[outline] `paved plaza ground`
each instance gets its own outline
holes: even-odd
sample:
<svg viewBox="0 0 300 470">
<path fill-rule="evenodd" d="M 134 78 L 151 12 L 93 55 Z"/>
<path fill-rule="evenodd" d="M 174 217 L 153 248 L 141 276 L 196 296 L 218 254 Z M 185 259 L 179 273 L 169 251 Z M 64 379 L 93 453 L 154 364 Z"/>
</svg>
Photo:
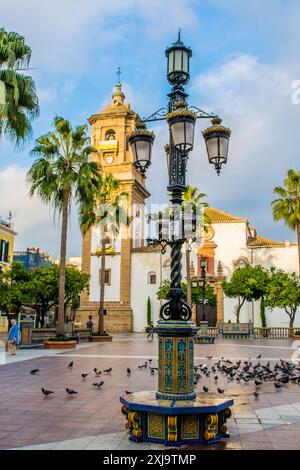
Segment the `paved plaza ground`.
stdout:
<svg viewBox="0 0 300 470">
<path fill-rule="evenodd" d="M 152 376 L 148 369 L 139 370 L 138 365 L 152 357 L 153 365 L 157 365 L 157 340 L 150 341 L 140 334 L 115 335 L 112 343 L 78 345 L 76 350 L 64 351 L 20 350 L 16 357 L 9 357 L 0 348 L 0 449 L 84 449 L 88 450 L 167 449 L 162 446 L 150 444 L 137 444 L 129 441 L 118 396 L 125 391 L 155 390 L 157 386 L 157 375 Z M 264 383 L 258 400 L 253 395 L 255 384 L 230 382 L 220 373 L 219 387 L 226 389 L 225 395 L 234 398 L 233 416 L 228 422 L 230 438 L 222 440 L 219 445 L 205 446 L 190 446 L 191 449 L 215 450 L 220 449 L 270 449 L 300 449 L 300 385 L 291 383 L 276 392 L 273 383 Z M 268 340 L 231 340 L 217 339 L 214 345 L 195 345 L 195 364 L 204 363 L 211 365 L 222 356 L 233 360 L 254 358 L 261 353 L 263 361 L 291 360 L 295 350 L 292 346 L 292 341 Z M 205 384 L 214 393 L 217 387 L 212 377 L 202 377 L 197 387 L 200 392 Z M 94 367 L 101 370 L 112 367 L 112 373 L 95 380 Z M 41 387 L 55 391 L 49 398 L 43 397 Z M 66 386 L 75 390 L 79 393 L 70 398 L 65 391 Z M 91 383 L 105 380 L 101 390 L 95 389 Z M 33 377 L 29 371 L 38 367 L 41 371 Z M 71 370 L 67 366 L 72 359 L 75 363 Z M 128 366 L 133 370 L 129 378 L 126 371 Z M 80 376 L 83 372 L 89 373 L 85 380 Z M 213 359 L 207 359 L 211 354 Z"/>
</svg>

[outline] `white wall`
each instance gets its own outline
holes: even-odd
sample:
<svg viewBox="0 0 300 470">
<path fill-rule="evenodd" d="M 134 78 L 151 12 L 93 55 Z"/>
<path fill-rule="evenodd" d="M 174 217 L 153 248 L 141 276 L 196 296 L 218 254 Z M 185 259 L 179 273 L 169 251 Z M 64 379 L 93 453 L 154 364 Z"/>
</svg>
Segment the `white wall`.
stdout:
<svg viewBox="0 0 300 470">
<path fill-rule="evenodd" d="M 213 240 L 216 243 L 217 247 L 215 251 L 215 272 L 219 261 L 221 261 L 224 276 L 231 276 L 234 269 L 234 261 L 241 257 L 247 257 L 250 263 L 250 254 L 246 247 L 246 224 L 244 223 L 237 223 L 215 224 L 212 225 L 215 232 L 215 236 Z"/>
<path fill-rule="evenodd" d="M 121 259 L 120 255 L 106 255 L 105 264 L 105 269 L 111 269 L 111 285 L 105 285 L 105 301 L 120 301 L 120 263 Z M 99 274 L 101 259 L 97 256 L 91 256 L 91 269 L 90 288 L 90 292 L 89 301 L 99 301 L 100 293 L 99 278 Z"/>
<path fill-rule="evenodd" d="M 161 302 L 157 300 L 156 293 L 159 287 L 161 280 L 166 277 L 161 276 L 161 261 L 163 264 L 163 256 L 158 252 L 149 253 L 132 253 L 131 277 L 132 281 L 131 296 L 131 306 L 133 310 L 134 331 L 139 332 L 144 330 L 144 328 L 147 324 L 147 298 L 150 297 L 152 310 L 152 319 L 155 324 L 159 317 L 159 311 Z M 148 272 L 152 272 L 156 274 L 156 284 L 148 284 Z"/>
<path fill-rule="evenodd" d="M 298 250 L 297 245 L 290 245 L 286 244 L 288 245 L 284 247 L 261 248 L 252 250 L 252 255 L 253 265 L 257 265 L 260 264 L 267 268 L 273 267 L 274 266 L 290 273 L 294 272 L 298 273 Z"/>
</svg>

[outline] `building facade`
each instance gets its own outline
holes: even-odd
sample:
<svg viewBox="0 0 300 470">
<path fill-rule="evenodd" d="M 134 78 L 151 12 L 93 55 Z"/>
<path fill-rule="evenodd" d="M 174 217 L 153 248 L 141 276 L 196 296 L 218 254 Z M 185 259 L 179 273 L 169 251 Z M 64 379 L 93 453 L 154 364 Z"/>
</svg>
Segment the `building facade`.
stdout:
<svg viewBox="0 0 300 470">
<path fill-rule="evenodd" d="M 13 225 L 10 220 L 5 220 L 0 217 L 0 272 L 4 272 L 4 271 L 8 270 L 13 260 L 14 241 L 17 234 L 14 229 Z M 2 314 L 0 310 L 0 332 L 7 332 L 7 319 L 5 315 Z"/>
<path fill-rule="evenodd" d="M 126 192 L 127 196 L 126 204 L 131 220 L 130 227 L 121 227 L 120 239 L 111 241 L 106 247 L 105 326 L 109 332 L 120 332 L 143 331 L 147 323 L 147 300 L 150 296 L 153 322 L 157 321 L 161 304 L 156 295 L 161 282 L 170 277 L 170 253 L 167 249 L 165 254 L 161 254 L 160 248 L 152 248 L 145 246 L 145 202 L 150 195 L 146 187 L 146 180 L 134 166 L 128 139 L 139 117 L 130 108 L 121 89 L 121 85 L 117 84 L 111 102 L 105 109 L 90 117 L 92 145 L 98 150 L 98 155 L 93 157 L 100 162 L 104 172 L 111 173 L 121 181 L 121 192 Z M 211 220 L 211 225 L 200 246 L 193 246 L 190 254 L 191 266 L 191 274 L 197 276 L 201 274 L 200 260 L 203 255 L 207 262 L 207 281 L 214 290 L 217 300 L 215 312 L 204 312 L 214 317 L 207 318 L 212 325 L 219 321 L 235 321 L 234 311 L 235 301 L 224 297 L 222 286 L 223 278 L 229 278 L 236 267 L 249 263 L 253 265 L 261 264 L 267 268 L 274 266 L 290 272 L 297 272 L 297 246 L 293 244 L 276 242 L 259 236 L 246 218 L 237 217 L 215 208 L 206 208 L 207 213 Z M 85 324 L 90 314 L 96 320 L 98 315 L 100 292 L 100 258 L 101 250 L 100 229 L 94 228 L 85 235 L 82 245 L 82 271 L 90 274 L 90 292 L 82 295 L 80 308 L 77 314 L 77 321 Z M 241 321 L 246 322 L 250 320 L 260 327 L 259 304 L 251 303 L 243 307 L 241 314 Z M 280 310 L 267 313 L 267 321 L 270 326 L 288 326 L 288 316 Z M 185 256 L 183 254 L 183 281 L 186 276 Z M 300 325 L 299 311 L 294 325 Z M 194 308 L 193 319 L 197 321 L 197 313 Z"/>
<path fill-rule="evenodd" d="M 13 224 L 9 221 L 5 220 L 0 217 L 0 270 L 3 271 L 7 270 L 10 266 L 13 260 L 14 241 L 17 234 L 14 230 Z"/>
<path fill-rule="evenodd" d="M 17 251 L 13 253 L 13 261 L 18 262 L 23 264 L 25 270 L 28 271 L 41 267 L 46 266 L 52 266 L 53 262 L 50 258 L 48 254 L 42 251 L 38 248 L 31 247 L 33 248 L 27 248 L 27 251 Z"/>
</svg>

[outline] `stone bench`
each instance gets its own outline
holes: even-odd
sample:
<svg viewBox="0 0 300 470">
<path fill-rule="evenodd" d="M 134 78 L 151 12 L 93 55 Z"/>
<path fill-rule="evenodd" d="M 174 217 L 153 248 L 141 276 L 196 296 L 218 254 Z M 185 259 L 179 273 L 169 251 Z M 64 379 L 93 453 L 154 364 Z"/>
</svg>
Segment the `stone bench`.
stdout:
<svg viewBox="0 0 300 470">
<path fill-rule="evenodd" d="M 213 344 L 215 341 L 215 337 L 211 336 L 197 336 L 194 338 L 194 342 L 198 344 Z"/>
</svg>

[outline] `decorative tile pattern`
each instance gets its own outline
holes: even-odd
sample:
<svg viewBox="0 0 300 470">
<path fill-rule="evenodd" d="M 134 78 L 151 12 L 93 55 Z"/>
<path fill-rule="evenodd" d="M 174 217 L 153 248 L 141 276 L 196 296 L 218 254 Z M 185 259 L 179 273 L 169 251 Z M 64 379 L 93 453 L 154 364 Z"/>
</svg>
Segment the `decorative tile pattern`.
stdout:
<svg viewBox="0 0 300 470">
<path fill-rule="evenodd" d="M 162 415 L 154 413 L 149 413 L 148 416 L 148 432 L 147 434 L 149 438 L 160 439 L 162 440 L 165 439 L 165 417 Z"/>
<path fill-rule="evenodd" d="M 199 417 L 195 415 L 183 415 L 181 419 L 181 438 L 183 439 L 190 440 L 194 440 L 199 438 Z"/>
<path fill-rule="evenodd" d="M 164 338 L 163 341 L 164 341 L 165 359 L 164 369 L 161 373 L 165 375 L 165 381 L 164 379 L 165 384 L 164 391 L 169 392 L 173 392 L 174 390 L 174 344 L 175 338 Z"/>
<path fill-rule="evenodd" d="M 175 391 L 181 393 L 188 393 L 187 382 L 187 363 L 188 359 L 187 350 L 187 338 L 178 338 L 177 341 L 177 368 L 174 367 L 174 373 L 177 384 Z"/>
</svg>

